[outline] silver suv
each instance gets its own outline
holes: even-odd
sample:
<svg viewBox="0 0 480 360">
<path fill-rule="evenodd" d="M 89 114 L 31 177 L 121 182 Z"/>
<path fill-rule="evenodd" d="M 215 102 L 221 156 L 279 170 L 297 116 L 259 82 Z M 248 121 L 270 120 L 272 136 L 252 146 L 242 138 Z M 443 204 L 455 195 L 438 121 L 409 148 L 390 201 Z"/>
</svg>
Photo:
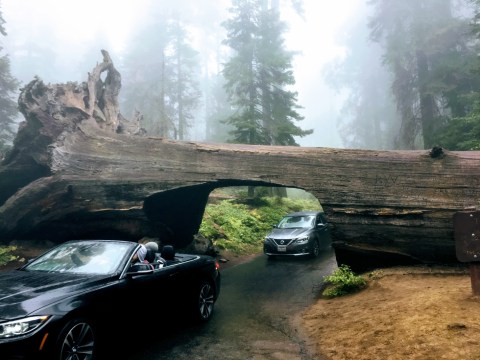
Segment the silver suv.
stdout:
<svg viewBox="0 0 480 360">
<path fill-rule="evenodd" d="M 264 252 L 268 257 L 282 255 L 303 256 L 317 257 L 322 249 L 328 248 L 331 244 L 329 228 L 324 212 L 316 211 L 304 211 L 287 214 L 279 223 L 273 227 L 272 231 L 265 237 L 264 244 Z"/>
</svg>

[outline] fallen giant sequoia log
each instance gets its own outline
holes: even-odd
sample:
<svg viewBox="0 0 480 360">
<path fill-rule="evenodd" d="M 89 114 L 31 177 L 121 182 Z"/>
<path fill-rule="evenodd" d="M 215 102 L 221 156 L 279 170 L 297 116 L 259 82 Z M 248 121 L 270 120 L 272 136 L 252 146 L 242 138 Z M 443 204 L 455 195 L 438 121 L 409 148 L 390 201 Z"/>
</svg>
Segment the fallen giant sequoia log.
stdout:
<svg viewBox="0 0 480 360">
<path fill-rule="evenodd" d="M 338 259 L 352 262 L 377 264 L 383 261 L 391 263 L 400 259 L 424 262 L 455 262 L 452 218 L 454 213 L 465 208 L 478 206 L 480 175 L 480 152 L 452 152 L 437 148 L 430 151 L 371 151 L 342 149 L 214 144 L 174 141 L 142 135 L 138 121 L 129 121 L 120 114 L 117 97 L 120 90 L 121 79 L 106 51 L 103 60 L 89 75 L 88 82 L 47 85 L 36 78 L 23 89 L 18 103 L 25 119 L 14 142 L 14 149 L 4 160 L 0 168 L 0 239 L 4 244 L 12 240 L 49 239 L 58 242 L 73 238 L 112 237 L 136 240 L 144 236 L 155 237 L 182 246 L 189 244 L 198 230 L 209 193 L 217 187 L 251 185 L 296 187 L 304 189 L 318 198 L 333 225 L 332 238 Z M 105 81 L 100 75 L 105 72 Z"/>
</svg>

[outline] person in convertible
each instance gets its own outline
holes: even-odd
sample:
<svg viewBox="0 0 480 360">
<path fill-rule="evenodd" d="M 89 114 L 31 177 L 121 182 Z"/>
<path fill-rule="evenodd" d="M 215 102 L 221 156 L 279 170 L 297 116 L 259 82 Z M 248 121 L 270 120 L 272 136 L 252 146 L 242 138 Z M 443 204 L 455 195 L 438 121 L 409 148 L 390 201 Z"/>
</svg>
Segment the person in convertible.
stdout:
<svg viewBox="0 0 480 360">
<path fill-rule="evenodd" d="M 148 251 L 147 250 L 146 246 L 142 244 L 140 244 L 140 248 L 137 251 L 132 258 L 131 263 L 134 264 L 140 263 L 144 263 L 148 264 L 149 263 L 147 259 L 146 259 Z"/>
<path fill-rule="evenodd" d="M 160 263 L 162 268 L 166 261 L 162 258 L 158 252 L 159 247 L 157 243 L 153 242 L 149 242 L 145 244 L 140 244 L 140 247 L 135 254 L 132 259 L 132 264 L 140 263 L 147 264 Z"/>
</svg>

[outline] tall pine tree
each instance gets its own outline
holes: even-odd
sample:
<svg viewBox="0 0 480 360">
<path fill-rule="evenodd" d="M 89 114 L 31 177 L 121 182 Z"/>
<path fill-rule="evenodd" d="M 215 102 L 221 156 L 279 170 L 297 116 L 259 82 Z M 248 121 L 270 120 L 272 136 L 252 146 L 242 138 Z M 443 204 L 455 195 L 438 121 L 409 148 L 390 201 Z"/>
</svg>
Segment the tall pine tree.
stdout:
<svg viewBox="0 0 480 360">
<path fill-rule="evenodd" d="M 478 79 L 472 78 L 471 68 L 476 59 L 476 53 L 471 46 L 472 42 L 467 20 L 453 13 L 453 0 L 406 0 L 402 1 L 384 0 L 370 0 L 369 3 L 374 6 L 375 13 L 370 22 L 371 38 L 381 44 L 384 49 L 384 60 L 393 75 L 392 88 L 402 123 L 400 129 L 398 147 L 408 149 L 422 147 L 429 148 L 438 144 L 438 135 L 448 122 L 451 114 L 463 115 L 469 107 L 463 95 L 478 87 Z M 469 0 L 463 0 L 456 5 L 466 7 Z"/>
<path fill-rule="evenodd" d="M 164 16 L 158 16 L 156 22 L 138 34 L 135 43 L 125 61 L 124 66 L 124 95 L 122 103 L 122 110 L 127 114 L 133 114 L 137 111 L 143 114 L 142 126 L 151 134 L 169 138 L 183 140 L 187 139 L 188 128 L 192 126 L 194 112 L 201 97 L 197 82 L 198 70 L 197 53 L 187 41 L 188 37 L 183 24 L 178 20 Z"/>
<path fill-rule="evenodd" d="M 451 150 L 480 150 L 480 86 L 470 86 L 468 93 L 464 90 L 461 94 L 454 93 L 454 99 L 459 101 L 451 101 L 455 105 L 454 109 L 460 108 L 460 111 L 452 112 L 452 118 L 447 125 L 439 135 L 440 143 L 445 147 Z M 473 20 L 470 24 L 472 25 L 472 33 L 476 40 L 470 42 L 474 47 L 474 61 L 468 61 L 468 58 L 463 57 L 464 65 L 459 69 L 450 72 L 452 78 L 457 79 L 460 70 L 470 69 L 469 75 L 469 81 L 480 81 L 480 63 L 477 55 L 480 50 L 480 0 L 472 0 L 473 8 Z"/>
<path fill-rule="evenodd" d="M 7 151 L 10 147 L 15 134 L 15 120 L 18 113 L 17 105 L 14 99 L 14 95 L 18 89 L 20 83 L 10 74 L 10 61 L 7 55 L 0 56 L 0 159 L 2 159 Z M 0 34 L 5 37 L 7 34 L 4 26 L 5 22 L 3 18 L 1 8 L 0 9 Z M 0 53 L 4 49 L 0 45 Z"/>
<path fill-rule="evenodd" d="M 233 0 L 230 12 L 233 16 L 223 24 L 227 31 L 227 38 L 224 43 L 233 50 L 233 56 L 225 65 L 223 73 L 226 80 L 225 87 L 231 104 L 235 110 L 234 114 L 227 119 L 227 123 L 233 126 L 232 134 L 232 142 L 250 144 L 283 145 L 298 145 L 295 140 L 295 136 L 301 137 L 311 134 L 314 130 L 303 130 L 293 122 L 304 119 L 297 111 L 300 107 L 297 103 L 297 93 L 287 88 L 295 83 L 291 62 L 293 54 L 285 50 L 282 35 L 285 30 L 285 25 L 280 20 L 278 9 L 274 7 L 269 7 L 267 0 Z"/>
<path fill-rule="evenodd" d="M 194 118 L 193 112 L 199 104 L 201 93 L 199 89 L 198 78 L 199 69 L 198 58 L 198 54 L 186 40 L 188 37 L 184 26 L 178 20 L 174 20 L 170 26 L 171 30 L 172 38 L 171 42 L 174 85 L 171 95 L 175 108 L 175 139 L 182 140 L 186 140 L 188 128 L 192 127 L 192 122 Z"/>
<path fill-rule="evenodd" d="M 376 43 L 368 42 L 368 29 L 365 20 L 367 14 L 363 14 L 365 8 L 359 16 L 357 21 L 352 22 L 346 34 L 344 46 L 348 49 L 346 55 L 338 58 L 325 69 L 325 77 L 329 85 L 337 91 L 345 91 L 346 96 L 338 118 L 339 132 L 344 144 L 347 148 L 373 149 L 393 149 L 395 137 L 398 131 L 398 121 L 393 97 L 390 91 L 391 75 L 381 62 L 381 54 L 382 48 Z"/>
</svg>

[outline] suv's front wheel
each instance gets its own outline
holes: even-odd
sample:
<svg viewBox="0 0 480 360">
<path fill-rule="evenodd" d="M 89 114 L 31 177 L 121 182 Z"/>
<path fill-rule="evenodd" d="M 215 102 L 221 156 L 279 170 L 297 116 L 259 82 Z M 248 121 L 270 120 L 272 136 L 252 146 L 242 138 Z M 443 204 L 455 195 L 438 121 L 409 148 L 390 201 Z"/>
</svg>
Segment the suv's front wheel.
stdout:
<svg viewBox="0 0 480 360">
<path fill-rule="evenodd" d="M 312 244 L 310 255 L 312 258 L 316 258 L 319 255 L 320 251 L 320 245 L 318 240 L 316 239 L 315 239 Z"/>
</svg>

